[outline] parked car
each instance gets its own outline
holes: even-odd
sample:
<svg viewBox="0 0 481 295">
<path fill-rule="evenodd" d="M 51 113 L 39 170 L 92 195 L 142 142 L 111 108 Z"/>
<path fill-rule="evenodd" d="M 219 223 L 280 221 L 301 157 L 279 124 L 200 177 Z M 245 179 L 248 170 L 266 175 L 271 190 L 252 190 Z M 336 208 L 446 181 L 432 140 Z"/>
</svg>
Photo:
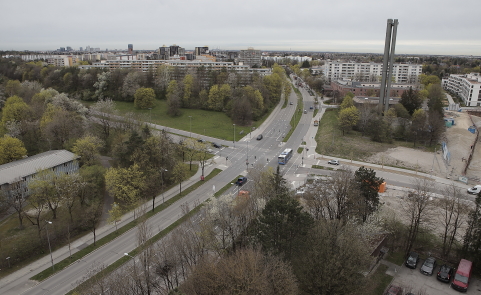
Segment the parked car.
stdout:
<svg viewBox="0 0 481 295">
<path fill-rule="evenodd" d="M 473 187 L 468 189 L 467 192 L 470 194 L 479 194 L 477 193 L 481 192 L 481 185 L 476 185 Z"/>
<path fill-rule="evenodd" d="M 221 145 L 214 142 L 211 144 L 216 148 L 221 148 L 222 146 Z"/>
<path fill-rule="evenodd" d="M 461 259 L 461 260 L 455 273 L 451 285 L 452 288 L 458 291 L 463 292 L 467 292 L 472 272 L 472 262 L 464 259 Z"/>
<path fill-rule="evenodd" d="M 420 269 L 420 272 L 423 274 L 431 276 L 433 273 L 436 266 L 436 259 L 433 257 L 428 257 L 424 262 Z"/>
<path fill-rule="evenodd" d="M 247 178 L 245 177 L 239 177 L 236 183 L 235 184 L 239 186 L 241 186 L 247 182 Z"/>
<path fill-rule="evenodd" d="M 304 110 L 304 114 L 307 114 L 307 110 Z"/>
<path fill-rule="evenodd" d="M 413 252 L 411 252 L 408 257 L 405 263 L 406 266 L 410 268 L 415 269 L 417 268 L 417 266 L 419 259 L 419 255 L 417 253 Z"/>
<path fill-rule="evenodd" d="M 440 269 L 437 274 L 437 279 L 440 281 L 447 283 L 449 283 L 451 278 L 453 274 L 454 269 L 452 267 L 445 264 L 441 266 Z"/>
<path fill-rule="evenodd" d="M 402 288 L 397 286 L 391 285 L 386 292 L 385 295 L 400 295 L 404 294 L 402 292 Z"/>
<path fill-rule="evenodd" d="M 329 159 L 328 164 L 335 165 L 339 165 L 339 163 L 340 165 L 339 160 L 336 160 L 332 159 L 334 160 L 330 160 Z"/>
<path fill-rule="evenodd" d="M 312 106 L 310 106 L 311 111 L 314 107 Z"/>
<path fill-rule="evenodd" d="M 291 105 L 293 105 L 293 102 L 288 103 Z"/>
<path fill-rule="evenodd" d="M 262 140 L 263 139 L 263 135 L 261 134 L 259 134 L 256 139 L 258 140 Z"/>
</svg>

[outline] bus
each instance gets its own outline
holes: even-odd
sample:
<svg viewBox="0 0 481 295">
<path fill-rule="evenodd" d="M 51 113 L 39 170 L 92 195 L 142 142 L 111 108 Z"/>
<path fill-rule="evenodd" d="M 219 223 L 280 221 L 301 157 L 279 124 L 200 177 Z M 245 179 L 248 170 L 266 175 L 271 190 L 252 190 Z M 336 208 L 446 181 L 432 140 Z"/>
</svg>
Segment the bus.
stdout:
<svg viewBox="0 0 481 295">
<path fill-rule="evenodd" d="M 470 280 L 472 269 L 472 262 L 464 259 L 461 259 L 461 260 L 457 269 L 453 280 L 451 284 L 451 287 L 456 290 L 459 291 L 463 292 L 467 292 L 468 286 Z"/>
<path fill-rule="evenodd" d="M 287 163 L 292 156 L 293 154 L 293 150 L 291 149 L 286 149 L 279 155 L 278 160 L 278 164 L 283 164 L 281 165 L 287 164 Z"/>
</svg>

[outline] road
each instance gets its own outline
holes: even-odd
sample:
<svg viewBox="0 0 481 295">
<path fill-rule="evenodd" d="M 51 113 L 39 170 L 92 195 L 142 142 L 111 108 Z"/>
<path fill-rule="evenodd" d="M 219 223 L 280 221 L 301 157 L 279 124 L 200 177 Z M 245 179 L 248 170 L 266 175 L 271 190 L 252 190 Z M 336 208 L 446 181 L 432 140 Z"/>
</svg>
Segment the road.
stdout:
<svg viewBox="0 0 481 295">
<path fill-rule="evenodd" d="M 225 147 L 216 151 L 215 164 L 207 167 L 206 174 L 215 167 L 222 168 L 222 172 L 192 192 L 149 219 L 148 224 L 156 233 L 167 227 L 182 216 L 182 206 L 188 204 L 190 209 L 203 202 L 226 184 L 233 181 L 239 174 L 246 175 L 250 166 L 264 166 L 277 167 L 277 156 L 286 148 L 291 148 L 295 151 L 292 159 L 285 165 L 281 165 L 281 170 L 294 188 L 304 181 L 311 165 L 319 163 L 319 156 L 315 152 L 315 134 L 317 127 L 313 128 L 313 111 L 309 107 L 314 105 L 314 97 L 310 96 L 304 89 L 300 89 L 307 114 L 303 112 L 296 114 L 301 116 L 298 126 L 285 144 L 282 140 L 290 130 L 289 122 L 295 111 L 297 99 L 296 95 L 293 91 L 288 99 L 295 104 L 282 109 L 279 105 L 261 127 L 247 135 L 237 143 L 225 141 L 199 136 L 205 140 L 219 142 Z M 115 240 L 100 248 L 58 273 L 39 283 L 31 281 L 28 278 L 48 267 L 48 259 L 46 265 L 40 266 L 33 272 L 26 272 L 22 274 L 14 274 L 3 280 L 0 289 L 0 294 L 64 294 L 74 287 L 79 279 L 85 276 L 90 269 L 100 264 L 109 265 L 137 247 L 136 227 Z M 394 174 L 397 170 L 393 168 L 390 172 L 381 171 L 380 176 L 401 186 L 408 186 L 412 182 L 408 176 Z M 309 151 L 304 150 L 303 154 L 297 154 L 297 149 L 304 141 Z M 189 132 L 177 130 L 173 132 L 185 136 L 189 136 Z M 320 119 L 325 109 L 323 106 L 316 119 Z M 175 190 L 167 194 L 167 199 L 175 194 Z M 263 133 L 263 139 L 258 141 L 256 136 Z M 157 204 L 163 201 L 161 197 L 156 198 Z M 128 222 L 132 217 L 124 218 L 123 222 Z M 321 173 L 328 173 L 327 169 Z"/>
</svg>

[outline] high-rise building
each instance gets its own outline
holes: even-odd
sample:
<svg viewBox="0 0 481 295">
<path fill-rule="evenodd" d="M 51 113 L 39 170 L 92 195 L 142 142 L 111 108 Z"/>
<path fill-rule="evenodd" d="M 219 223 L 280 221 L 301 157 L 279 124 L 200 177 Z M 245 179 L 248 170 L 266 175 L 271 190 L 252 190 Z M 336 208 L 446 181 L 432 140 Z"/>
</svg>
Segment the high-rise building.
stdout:
<svg viewBox="0 0 481 295">
<path fill-rule="evenodd" d="M 261 54 L 260 50 L 254 50 L 254 48 L 250 47 L 246 50 L 241 50 L 239 54 L 239 63 L 243 63 L 244 65 L 248 65 L 252 67 L 260 67 L 262 64 L 261 58 Z"/>
<path fill-rule="evenodd" d="M 133 44 L 128 44 L 128 54 L 132 55 L 133 53 Z"/>
<path fill-rule="evenodd" d="M 209 54 L 209 50 L 208 46 L 203 46 L 205 47 L 195 47 L 195 55 L 197 56 Z"/>
<path fill-rule="evenodd" d="M 170 57 L 170 48 L 164 45 L 161 47 L 159 47 L 158 52 L 158 59 L 161 60 L 168 60 Z"/>
</svg>

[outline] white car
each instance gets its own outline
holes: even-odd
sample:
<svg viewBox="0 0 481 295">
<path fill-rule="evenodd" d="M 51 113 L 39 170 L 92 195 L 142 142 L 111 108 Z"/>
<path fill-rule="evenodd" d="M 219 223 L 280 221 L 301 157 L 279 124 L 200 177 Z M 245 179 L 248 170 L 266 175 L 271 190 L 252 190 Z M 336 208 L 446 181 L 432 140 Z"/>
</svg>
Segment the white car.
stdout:
<svg viewBox="0 0 481 295">
<path fill-rule="evenodd" d="M 468 189 L 467 192 L 470 194 L 477 194 L 481 192 L 481 185 L 476 185 L 473 187 Z"/>
<path fill-rule="evenodd" d="M 335 165 L 339 165 L 339 163 L 340 165 L 339 160 L 336 160 L 332 159 L 334 160 L 330 160 L 329 159 L 328 164 Z"/>
</svg>

